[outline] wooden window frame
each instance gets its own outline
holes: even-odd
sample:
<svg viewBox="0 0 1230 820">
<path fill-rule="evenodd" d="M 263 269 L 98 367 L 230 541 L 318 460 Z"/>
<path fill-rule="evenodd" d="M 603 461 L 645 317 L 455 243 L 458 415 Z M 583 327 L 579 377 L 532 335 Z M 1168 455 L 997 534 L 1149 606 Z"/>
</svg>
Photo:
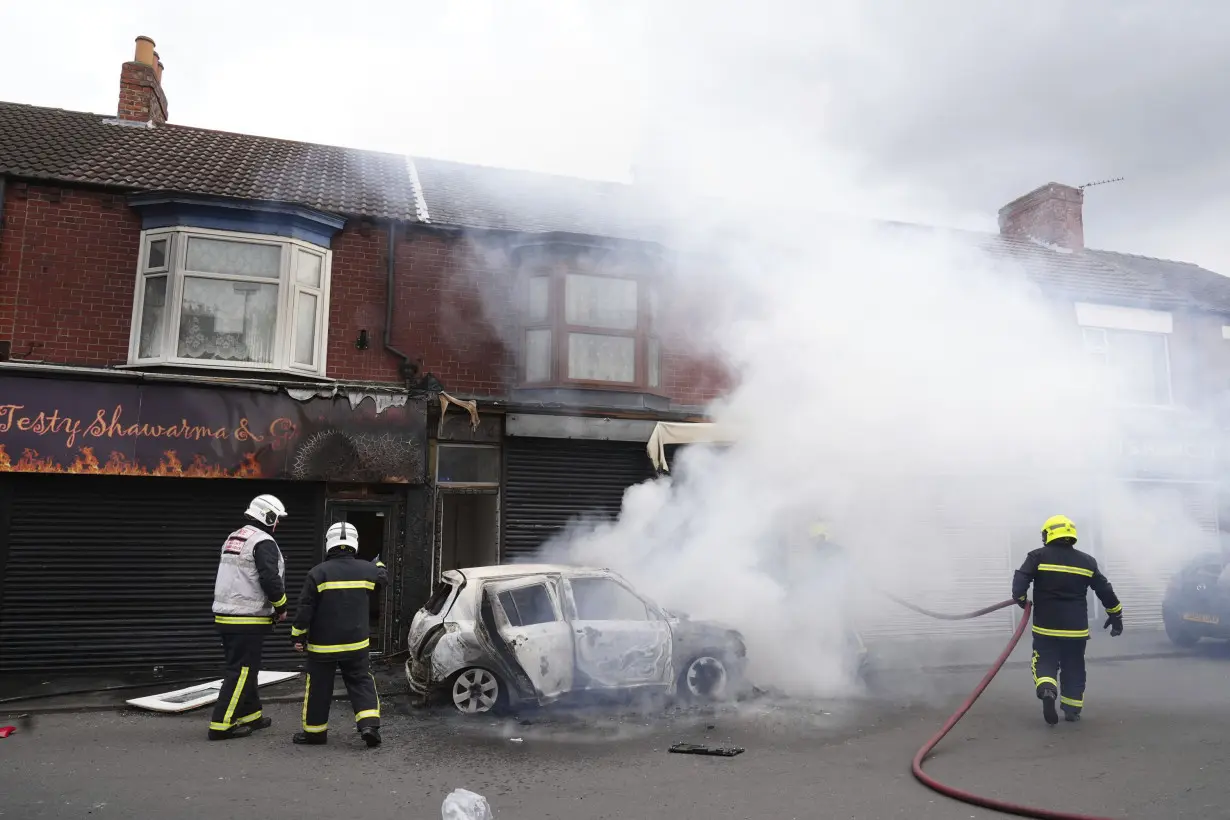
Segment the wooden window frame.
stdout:
<svg viewBox="0 0 1230 820">
<path fill-rule="evenodd" d="M 518 383 L 520 387 L 532 389 L 563 387 L 646 393 L 660 393 L 662 377 L 662 339 L 656 327 L 657 313 L 654 296 L 656 283 L 650 276 L 616 275 L 574 270 L 535 270 L 524 273 L 518 293 L 518 307 L 520 318 L 520 344 L 522 352 L 526 353 L 528 332 L 536 330 L 549 330 L 551 334 L 551 358 L 549 379 L 541 381 L 528 381 L 528 355 L 523 355 L 519 366 Z M 628 330 L 569 324 L 566 319 L 566 290 L 568 275 L 636 282 L 637 288 L 637 327 Z M 634 380 L 630 382 L 570 378 L 568 374 L 568 341 L 571 334 L 580 334 L 634 338 Z M 530 321 L 529 281 L 538 278 L 548 278 L 548 302 L 545 321 Z M 657 341 L 657 385 L 650 385 L 649 350 L 651 340 Z"/>
</svg>

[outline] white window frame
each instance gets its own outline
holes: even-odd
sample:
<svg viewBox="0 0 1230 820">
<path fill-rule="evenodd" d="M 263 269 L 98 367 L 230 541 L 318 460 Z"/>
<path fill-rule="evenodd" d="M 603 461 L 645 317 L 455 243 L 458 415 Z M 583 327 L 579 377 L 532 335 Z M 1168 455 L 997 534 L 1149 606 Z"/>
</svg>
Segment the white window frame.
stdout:
<svg viewBox="0 0 1230 820">
<path fill-rule="evenodd" d="M 283 373 L 324 378 L 327 371 L 328 330 L 332 253 L 330 249 L 298 239 L 272 235 L 179 226 L 142 231 L 137 265 L 128 361 L 130 367 L 161 365 L 212 369 Z M 278 285 L 278 310 L 274 333 L 275 342 L 273 361 L 269 363 L 193 359 L 177 355 L 184 283 L 187 275 L 204 278 Z M 282 248 L 278 280 L 262 277 L 186 271 L 185 264 L 188 240 L 194 237 L 229 240 L 253 244 L 270 244 Z M 165 276 L 167 280 L 162 352 L 158 357 L 143 358 L 139 357 L 145 283 L 147 276 Z M 296 315 L 300 292 L 317 296 L 317 314 L 313 363 L 309 366 L 294 362 Z M 322 258 L 320 287 L 309 287 L 298 282 L 295 274 L 300 250 Z M 145 270 L 151 243 L 166 238 L 169 243 L 166 265 L 155 270 Z"/>
<path fill-rule="evenodd" d="M 1078 324 L 1084 327 L 1145 332 L 1163 334 L 1171 334 L 1173 330 L 1173 316 L 1170 312 L 1102 304 L 1078 302 L 1074 305 Z"/>
<path fill-rule="evenodd" d="M 1164 403 L 1137 403 L 1124 400 L 1117 396 L 1112 399 L 1114 404 L 1125 407 L 1139 407 L 1170 408 L 1174 407 L 1173 377 L 1171 363 L 1171 353 L 1169 347 L 1169 334 L 1156 331 L 1083 324 L 1081 328 L 1083 348 L 1087 356 L 1098 356 L 1100 361 L 1104 366 L 1107 356 L 1113 355 L 1107 331 L 1116 331 L 1157 335 L 1162 341 L 1165 359 L 1166 397 Z M 1100 342 L 1092 341 L 1090 331 L 1097 331 L 1100 335 Z"/>
</svg>

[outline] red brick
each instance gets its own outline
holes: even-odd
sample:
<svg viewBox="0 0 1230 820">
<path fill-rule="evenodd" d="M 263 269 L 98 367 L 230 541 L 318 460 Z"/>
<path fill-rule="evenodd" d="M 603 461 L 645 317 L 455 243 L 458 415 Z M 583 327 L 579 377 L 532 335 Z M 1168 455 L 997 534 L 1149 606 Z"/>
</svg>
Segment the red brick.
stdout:
<svg viewBox="0 0 1230 820">
<path fill-rule="evenodd" d="M 0 230 L 0 338 L 12 339 L 14 356 L 74 365 L 101 366 L 126 362 L 141 227 L 135 212 L 116 203 L 113 194 L 83 189 L 14 184 L 4 206 L 5 227 Z M 399 229 L 397 243 L 393 343 L 455 393 L 494 397 L 507 394 L 517 367 L 493 325 L 511 325 L 510 296 L 499 284 L 510 280 L 505 271 L 488 270 L 468 245 L 448 235 L 416 232 L 409 238 Z M 328 376 L 341 379 L 400 383 L 397 357 L 383 349 L 385 314 L 387 232 L 371 227 L 365 237 L 354 222 L 334 242 L 328 342 Z M 672 349 L 664 339 L 662 382 L 678 404 L 702 404 L 720 394 L 729 382 L 720 368 Z M 354 343 L 364 328 L 369 334 L 369 348 L 358 351 Z M 492 289 L 484 311 L 479 280 Z"/>
</svg>

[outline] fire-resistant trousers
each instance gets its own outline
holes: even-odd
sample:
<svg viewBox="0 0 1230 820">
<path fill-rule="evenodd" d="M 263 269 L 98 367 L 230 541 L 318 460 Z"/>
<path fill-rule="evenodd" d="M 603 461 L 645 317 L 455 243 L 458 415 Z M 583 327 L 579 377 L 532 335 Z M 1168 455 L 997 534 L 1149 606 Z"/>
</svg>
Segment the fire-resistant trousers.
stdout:
<svg viewBox="0 0 1230 820">
<path fill-rule="evenodd" d="M 1059 638 L 1034 634 L 1033 639 L 1033 653 L 1031 665 L 1035 687 L 1039 696 L 1046 685 L 1059 691 L 1061 708 L 1066 712 L 1080 713 L 1083 706 L 1083 697 L 1086 684 L 1085 654 L 1087 639 Z"/>
<path fill-rule="evenodd" d="M 225 659 L 225 671 L 222 686 L 211 717 L 210 729 L 216 731 L 227 731 L 237 726 L 253 722 L 262 717 L 262 707 L 258 691 L 258 680 L 266 631 L 222 631 L 221 638 Z"/>
<path fill-rule="evenodd" d="M 357 730 L 380 726 L 380 703 L 375 681 L 370 669 L 369 653 L 365 650 L 361 652 L 334 658 L 310 655 L 305 665 L 307 676 L 305 697 L 302 716 L 303 729 L 305 733 L 323 735 L 327 733 L 335 670 L 340 670 L 355 716 Z"/>
</svg>

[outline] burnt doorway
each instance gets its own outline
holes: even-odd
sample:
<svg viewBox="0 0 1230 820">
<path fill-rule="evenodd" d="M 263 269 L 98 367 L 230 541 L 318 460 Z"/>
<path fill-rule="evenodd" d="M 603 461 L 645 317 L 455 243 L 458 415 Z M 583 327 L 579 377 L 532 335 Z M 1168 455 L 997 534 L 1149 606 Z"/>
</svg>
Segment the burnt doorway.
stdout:
<svg viewBox="0 0 1230 820">
<path fill-rule="evenodd" d="M 441 490 L 439 511 L 439 571 L 499 564 L 499 494 L 492 491 Z"/>
<path fill-rule="evenodd" d="M 371 652 L 376 655 L 387 652 L 391 615 L 394 563 L 392 526 L 396 508 L 391 502 L 344 501 L 330 500 L 328 515 L 329 523 L 345 522 L 354 526 L 358 535 L 359 545 L 358 556 L 360 560 L 375 561 L 379 558 L 385 564 L 390 576 L 390 580 L 379 599 L 375 594 L 371 595 L 369 614 L 371 633 Z"/>
</svg>

